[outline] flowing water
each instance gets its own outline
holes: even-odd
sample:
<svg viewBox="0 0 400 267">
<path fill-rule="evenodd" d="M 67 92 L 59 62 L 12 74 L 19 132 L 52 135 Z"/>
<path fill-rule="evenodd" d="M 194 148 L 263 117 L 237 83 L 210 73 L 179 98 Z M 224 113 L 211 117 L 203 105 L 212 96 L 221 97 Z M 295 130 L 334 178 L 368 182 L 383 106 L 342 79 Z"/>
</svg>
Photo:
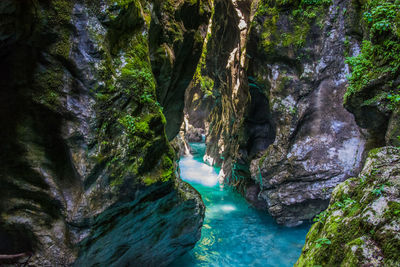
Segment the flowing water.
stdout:
<svg viewBox="0 0 400 267">
<path fill-rule="evenodd" d="M 174 267 L 197 266 L 277 266 L 281 267 L 293 266 L 300 254 L 310 225 L 293 228 L 282 227 L 276 224 L 271 217 L 264 212 L 258 211 L 253 208 L 236 192 L 226 186 L 222 187 L 218 182 L 218 170 L 205 164 L 202 159 L 205 149 L 205 143 L 192 143 L 193 156 L 182 157 L 180 161 L 181 178 L 191 184 L 201 194 L 206 207 L 205 218 L 201 238 L 193 250 L 178 259 L 170 265 Z"/>
</svg>

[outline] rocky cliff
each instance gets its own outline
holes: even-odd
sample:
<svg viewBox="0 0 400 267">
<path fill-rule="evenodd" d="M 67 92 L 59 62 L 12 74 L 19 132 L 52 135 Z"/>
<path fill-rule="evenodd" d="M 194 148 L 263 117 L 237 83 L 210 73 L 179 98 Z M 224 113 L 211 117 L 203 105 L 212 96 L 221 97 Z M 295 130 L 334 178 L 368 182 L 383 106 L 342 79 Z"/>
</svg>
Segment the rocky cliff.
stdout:
<svg viewBox="0 0 400 267">
<path fill-rule="evenodd" d="M 335 188 L 329 208 L 317 216 L 309 233 L 301 256 L 295 266 L 313 266 L 317 265 L 326 266 L 400 266 L 400 238 L 399 234 L 400 216 L 400 149 L 393 147 L 385 147 L 371 151 L 363 169 L 359 176 L 348 180 Z"/>
<path fill-rule="evenodd" d="M 217 14 L 225 14 L 221 23 L 215 12 L 204 56 L 205 61 L 199 86 L 189 91 L 192 100 L 187 113 L 190 122 L 204 128 L 207 133 L 207 159 L 209 163 L 222 165 L 224 181 L 237 187 L 247 199 L 259 208 L 266 209 L 280 224 L 295 225 L 311 219 L 327 207 L 332 190 L 336 185 L 359 172 L 365 147 L 369 134 L 358 126 L 352 114 L 343 107 L 343 97 L 347 89 L 349 68 L 345 61 L 346 56 L 358 53 L 359 39 L 348 37 L 357 22 L 353 18 L 354 5 L 349 1 L 239 1 L 227 5 L 227 1 L 215 1 L 215 10 L 223 3 L 227 6 Z M 206 109 L 206 118 L 199 112 L 193 114 L 194 107 Z M 215 40 L 225 45 L 212 45 Z M 210 98 L 214 98 L 213 105 L 209 104 Z M 204 126 L 196 121 L 204 121 Z M 220 32 L 230 37 L 226 38 Z"/>
<path fill-rule="evenodd" d="M 198 129 L 202 129 L 207 136 L 207 151 L 206 160 L 211 164 L 223 165 L 221 170 L 230 172 L 231 159 L 239 152 L 239 146 L 238 139 L 246 108 L 249 97 L 245 75 L 246 53 L 246 43 L 252 17 L 252 9 L 253 1 L 242 1 L 214 0 L 214 12 L 210 24 L 205 46 L 191 86 L 187 91 L 186 100 L 186 113 L 188 124 Z"/>
<path fill-rule="evenodd" d="M 173 141 L 177 150 L 188 150 L 184 140 L 200 141 L 205 133 L 207 145 L 206 162 L 221 166 L 221 180 L 237 188 L 249 202 L 271 214 L 278 223 L 291 226 L 310 221 L 330 204 L 327 211 L 318 215 L 298 264 L 339 264 L 348 261 L 358 265 L 373 259 L 373 264 L 397 264 L 398 239 L 396 235 L 398 190 L 396 182 L 398 166 L 400 82 L 400 5 L 398 0 L 170 0 L 30 1 L 4 0 L 0 2 L 0 69 L 1 73 L 0 116 L 2 122 L 0 152 L 0 254 L 9 255 L 8 263 L 27 259 L 33 265 L 124 265 L 163 266 L 193 247 L 199 237 L 205 208 L 197 192 L 176 176 L 176 153 L 169 143 L 182 129 L 180 140 Z M 368 150 L 383 146 L 387 148 L 373 151 L 359 177 L 340 183 L 359 174 Z M 342 247 L 348 252 L 342 257 L 333 257 Z"/>
<path fill-rule="evenodd" d="M 353 2 L 352 18 L 358 21 L 357 31 L 349 31 L 352 38 L 358 37 L 363 40 L 359 53 L 352 57 L 347 58 L 346 62 L 351 66 L 352 71 L 349 77 L 349 86 L 344 99 L 346 108 L 354 112 L 357 123 L 362 127 L 368 130 L 369 135 L 368 142 L 369 147 L 384 147 L 371 150 L 362 171 L 357 177 L 350 179 L 336 187 L 328 209 L 315 217 L 315 223 L 307 236 L 306 244 L 296 266 L 311 266 L 315 265 L 330 266 L 340 265 L 347 266 L 400 266 L 400 260 L 399 252 L 400 246 L 399 228 L 400 222 L 399 201 L 399 154 L 399 119 L 398 115 L 400 99 L 399 93 L 400 49 L 400 34 L 398 30 L 400 25 L 400 3 L 396 1 L 370 1 Z"/>
<path fill-rule="evenodd" d="M 142 1 L 136 0 L 114 1 L 19 1 L 7 0 L 0 3 L 1 68 L 0 119 L 2 123 L 0 151 L 1 155 L 0 180 L 0 254 L 12 255 L 23 254 L 9 261 L 22 260 L 30 254 L 29 264 L 41 266 L 57 266 L 74 264 L 78 266 L 165 265 L 194 246 L 199 237 L 204 214 L 204 206 L 198 193 L 188 185 L 177 178 L 175 156 L 165 133 L 165 118 L 162 112 L 163 106 L 168 117 L 172 111 L 165 101 L 164 95 L 182 94 L 188 78 L 193 76 L 201 49 L 211 9 L 209 1 Z M 163 76 L 175 74 L 170 86 L 165 86 Z M 167 67 L 158 68 L 159 62 Z"/>
<path fill-rule="evenodd" d="M 263 126 L 270 130 L 266 136 L 253 137 L 250 132 L 249 154 L 251 179 L 260 186 L 259 198 L 266 201 L 268 210 L 272 216 L 276 217 L 278 223 L 293 225 L 312 218 L 321 210 L 326 209 L 332 190 L 337 184 L 358 173 L 360 169 L 364 149 L 365 139 L 351 114 L 343 106 L 343 96 L 346 92 L 348 67 L 345 63 L 346 49 L 346 34 L 352 22 L 347 19 L 352 4 L 348 1 L 307 1 L 279 4 L 266 1 L 262 3 L 258 10 L 249 44 L 248 50 L 251 57 L 248 72 L 254 80 L 251 84 L 252 89 L 266 98 L 263 109 L 268 116 L 249 118 L 249 125 Z M 259 114 L 255 103 L 254 114 Z M 357 42 L 350 42 L 350 45 L 357 46 Z"/>
</svg>

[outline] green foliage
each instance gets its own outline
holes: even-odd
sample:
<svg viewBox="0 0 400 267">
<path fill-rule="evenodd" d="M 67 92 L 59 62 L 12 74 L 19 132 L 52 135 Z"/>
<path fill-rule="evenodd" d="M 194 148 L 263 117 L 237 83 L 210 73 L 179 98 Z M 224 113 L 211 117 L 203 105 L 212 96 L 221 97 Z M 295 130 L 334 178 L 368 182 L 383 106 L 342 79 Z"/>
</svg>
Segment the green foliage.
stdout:
<svg viewBox="0 0 400 267">
<path fill-rule="evenodd" d="M 134 118 L 130 115 L 126 115 L 118 120 L 125 128 L 129 133 L 133 135 L 135 133 L 136 129 L 136 118 Z"/>
<path fill-rule="evenodd" d="M 203 93 L 206 97 L 214 95 L 213 94 L 214 82 L 213 78 L 212 80 L 209 76 L 203 74 L 202 72 L 206 70 L 207 44 L 211 37 L 211 33 L 208 33 L 206 36 L 205 40 L 204 40 L 202 53 L 193 78 L 194 84 L 195 85 L 200 85 L 200 88 Z"/>
<path fill-rule="evenodd" d="M 358 92 L 373 82 L 379 80 L 385 80 L 387 91 L 392 91 L 386 98 L 393 104 L 388 108 L 392 108 L 400 103 L 399 87 L 395 88 L 392 82 L 400 72 L 400 0 L 387 0 L 383 1 L 373 0 L 367 0 L 363 6 L 363 20 L 367 27 L 368 33 L 365 40 L 363 41 L 360 54 L 356 56 L 347 58 L 346 61 L 350 66 L 352 70 L 351 75 L 348 77 L 349 81 L 349 86 L 345 96 L 345 102 L 353 94 Z M 372 98 L 367 104 L 376 103 L 377 98 Z"/>
<path fill-rule="evenodd" d="M 154 101 L 153 98 L 152 94 L 146 91 L 141 95 L 141 99 L 142 103 L 150 103 Z"/>
<path fill-rule="evenodd" d="M 143 136 L 147 135 L 149 133 L 150 129 L 148 123 L 145 121 L 140 121 L 136 123 L 135 127 L 135 131 L 139 134 Z"/>
<path fill-rule="evenodd" d="M 331 4 L 332 0 L 302 0 L 301 2 L 301 6 L 314 5 L 320 5 Z"/>
<path fill-rule="evenodd" d="M 400 92 L 400 85 L 397 89 L 397 92 L 395 92 L 393 91 L 387 94 L 387 98 L 390 102 L 389 108 L 393 110 L 397 108 L 395 107 L 400 107 L 400 95 L 399 90 Z"/>
<path fill-rule="evenodd" d="M 384 191 L 385 187 L 384 185 L 380 185 L 380 186 L 372 190 L 372 193 L 376 196 L 381 196 Z"/>
<path fill-rule="evenodd" d="M 122 81 L 121 82 L 127 93 L 129 92 L 136 93 L 141 92 L 139 91 L 144 91 L 145 94 L 151 94 L 151 93 L 154 89 L 154 84 L 153 75 L 151 71 L 144 69 L 140 70 L 135 68 L 131 69 L 127 67 L 125 67 L 121 72 L 121 77 Z M 147 98 L 149 97 L 144 97 Z"/>
<path fill-rule="evenodd" d="M 370 25 L 371 29 L 371 34 L 373 35 L 377 33 L 381 34 L 385 32 L 393 31 L 396 32 L 396 24 L 392 22 L 396 22 L 396 18 L 398 15 L 399 9 L 399 5 L 400 5 L 399 1 L 380 1 L 375 0 L 367 2 L 367 11 L 364 12 L 363 16 L 366 22 Z"/>
<path fill-rule="evenodd" d="M 114 6 L 118 6 L 123 8 L 126 9 L 128 7 L 130 3 L 135 2 L 135 0 L 119 0 L 117 1 L 112 1 L 112 2 Z"/>
<path fill-rule="evenodd" d="M 322 211 L 320 214 L 316 215 L 314 219 L 312 220 L 315 222 L 321 222 L 321 223 L 325 222 L 326 219 L 328 215 L 328 212 L 326 211 Z"/>
<path fill-rule="evenodd" d="M 150 11 L 137 0 L 108 0 L 109 7 L 105 12 L 109 19 L 106 36 L 97 32 L 91 33 L 104 50 L 104 59 L 97 68 L 99 75 L 97 79 L 101 82 L 98 87 L 92 88 L 92 92 L 96 97 L 96 112 L 100 115 L 98 119 L 97 150 L 96 160 L 105 164 L 109 177 L 108 181 L 113 190 L 117 190 L 122 186 L 133 183 L 143 183 L 147 185 L 168 180 L 175 176 L 174 153 L 170 153 L 170 149 L 164 130 L 165 120 L 160 105 L 156 100 L 156 84 L 153 75 L 149 55 L 148 36 L 143 26 L 145 13 Z M 168 158 L 162 156 L 168 154 Z"/>
<path fill-rule="evenodd" d="M 332 241 L 327 238 L 320 238 L 315 241 L 316 245 L 316 248 L 319 248 L 323 246 L 324 245 L 331 245 Z"/>
<path fill-rule="evenodd" d="M 300 48 L 305 45 L 307 36 L 313 23 L 322 24 L 322 20 L 327 6 L 331 4 L 332 0 L 304 0 L 300 1 L 286 0 L 275 1 L 269 0 L 261 1 L 256 12 L 256 16 L 262 17 L 264 22 L 262 26 L 261 40 L 261 44 L 264 50 L 269 53 L 278 46 L 287 47 Z M 276 26 L 281 15 L 286 13 L 288 9 L 292 10 L 288 17 L 291 21 L 291 30 L 287 32 L 283 32 L 276 27 Z M 253 25 L 254 27 L 257 19 L 255 19 Z"/>
<path fill-rule="evenodd" d="M 149 115 L 141 119 L 141 118 L 137 117 L 135 118 L 130 115 L 126 115 L 121 118 L 118 119 L 118 121 L 131 136 L 139 136 L 145 138 L 149 138 L 152 134 L 149 124 L 152 119 L 154 116 Z"/>
<path fill-rule="evenodd" d="M 124 57 L 126 62 L 121 70 L 120 81 L 120 86 L 124 89 L 126 94 L 140 95 L 140 99 L 145 103 L 155 102 L 152 98 L 154 98 L 155 86 L 155 82 L 151 68 L 149 62 L 147 41 L 145 40 L 145 36 L 140 35 L 134 39 L 133 43 L 130 50 L 128 52 Z"/>
<path fill-rule="evenodd" d="M 214 82 L 210 77 L 206 76 L 201 76 L 199 80 L 200 80 L 201 89 L 203 93 L 207 96 L 211 96 L 213 93 Z"/>
</svg>

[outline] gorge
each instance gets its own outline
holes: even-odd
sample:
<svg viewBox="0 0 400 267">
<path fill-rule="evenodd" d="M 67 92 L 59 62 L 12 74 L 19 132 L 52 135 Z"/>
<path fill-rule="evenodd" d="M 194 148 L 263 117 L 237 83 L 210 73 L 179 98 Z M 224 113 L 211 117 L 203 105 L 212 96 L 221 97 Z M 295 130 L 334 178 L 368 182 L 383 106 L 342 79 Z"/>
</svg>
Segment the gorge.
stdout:
<svg viewBox="0 0 400 267">
<path fill-rule="evenodd" d="M 0 266 L 58 266 L 293 266 L 400 266 L 400 0 L 40 0 L 1 0 L 0 5 L 0 68 L 1 72 L 0 111 Z"/>
<path fill-rule="evenodd" d="M 173 262 L 170 266 L 291 266 L 295 263 L 299 256 L 304 243 L 306 234 L 309 229 L 309 224 L 302 227 L 290 228 L 277 225 L 270 216 L 251 207 L 238 193 L 218 182 L 218 170 L 204 164 L 202 160 L 205 152 L 205 145 L 201 143 L 190 143 L 193 155 L 187 155 L 181 158 L 180 162 L 181 178 L 191 184 L 202 196 L 206 209 L 205 217 L 202 232 L 202 236 L 192 251 Z"/>
</svg>

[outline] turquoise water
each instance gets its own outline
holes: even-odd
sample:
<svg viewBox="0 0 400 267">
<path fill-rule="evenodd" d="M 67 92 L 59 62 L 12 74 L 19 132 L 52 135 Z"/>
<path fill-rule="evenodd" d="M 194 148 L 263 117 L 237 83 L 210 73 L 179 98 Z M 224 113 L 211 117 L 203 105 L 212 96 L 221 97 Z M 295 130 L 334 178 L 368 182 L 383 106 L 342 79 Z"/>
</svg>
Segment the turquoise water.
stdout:
<svg viewBox="0 0 400 267">
<path fill-rule="evenodd" d="M 300 254 L 309 226 L 305 226 L 293 228 L 288 228 L 277 225 L 269 215 L 254 209 L 237 193 L 228 187 L 223 187 L 219 185 L 217 177 L 218 170 L 204 164 L 202 160 L 205 148 L 205 143 L 192 143 L 191 147 L 195 151 L 194 156 L 182 157 L 180 163 L 181 177 L 199 191 L 206 206 L 205 219 L 201 238 L 193 250 L 178 259 L 170 265 L 174 267 L 197 266 L 283 266 L 293 266 Z"/>
</svg>

